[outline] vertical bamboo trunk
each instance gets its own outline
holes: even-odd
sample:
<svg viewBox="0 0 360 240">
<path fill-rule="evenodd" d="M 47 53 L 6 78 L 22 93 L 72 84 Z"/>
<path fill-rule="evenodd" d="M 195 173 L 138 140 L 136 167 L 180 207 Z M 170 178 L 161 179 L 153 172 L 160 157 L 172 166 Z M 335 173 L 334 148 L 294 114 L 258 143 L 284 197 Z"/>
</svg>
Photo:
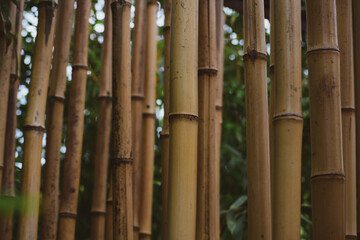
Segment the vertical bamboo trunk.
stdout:
<svg viewBox="0 0 360 240">
<path fill-rule="evenodd" d="M 356 181 L 357 203 L 357 233 L 358 239 L 360 236 L 360 31 L 358 30 L 360 27 L 360 1 L 354 0 L 352 1 L 353 13 L 353 33 L 354 55 L 354 68 L 355 90 L 355 95 L 356 117 L 356 170 L 357 174 Z"/>
<path fill-rule="evenodd" d="M 110 137 L 111 115 L 112 89 L 112 26 L 110 0 L 105 0 L 105 24 L 104 39 L 102 60 L 101 81 L 99 99 L 99 114 L 97 136 L 96 155 L 94 167 L 94 185 L 91 212 L 91 240 L 100 240 L 104 239 L 105 233 L 106 201 L 107 180 L 108 172 L 109 145 Z"/>
<path fill-rule="evenodd" d="M 345 184 L 345 190 L 346 194 L 345 199 L 345 229 L 346 239 L 356 239 L 357 232 L 356 215 L 356 129 L 355 111 L 354 70 L 352 20 L 352 0 L 336 0 L 336 10 L 338 30 L 338 40 L 340 53 L 340 71 L 341 107 L 342 129 L 343 160 L 346 179 Z"/>
<path fill-rule="evenodd" d="M 162 239 L 165 240 L 167 239 L 168 222 L 167 220 L 168 212 L 168 204 L 169 168 L 169 120 L 170 94 L 170 39 L 171 17 L 171 0 L 165 0 L 164 5 L 164 9 L 165 21 L 163 30 L 164 32 L 164 117 L 162 131 L 160 134 L 161 146 L 161 154 L 162 176 L 162 221 L 161 225 L 162 235 Z"/>
<path fill-rule="evenodd" d="M 145 51 L 146 27 L 146 8 L 147 0 L 135 0 L 135 21 L 132 56 L 132 74 L 131 97 L 131 103 L 132 111 L 131 115 L 132 127 L 132 148 L 134 165 L 133 168 L 133 202 L 134 234 L 134 240 L 138 240 L 139 238 L 140 215 L 141 187 L 141 178 L 142 146 L 143 108 L 144 96 Z"/>
<path fill-rule="evenodd" d="M 245 85 L 246 97 L 246 131 L 247 153 L 248 183 L 248 225 L 249 239 L 255 240 L 260 239 L 271 239 L 272 232 L 271 225 L 271 204 L 270 181 L 269 142 L 268 106 L 267 89 L 267 58 L 265 41 L 264 18 L 264 4 L 263 0 L 244 0 L 244 27 L 245 31 L 244 40 Z"/>
<path fill-rule="evenodd" d="M 217 199 L 215 186 L 216 182 L 215 163 L 216 159 L 215 155 L 216 141 L 216 110 L 215 106 L 217 71 L 216 40 L 216 21 L 215 0 L 199 0 L 199 25 L 198 48 L 198 106 L 199 110 L 198 145 L 197 190 L 197 224 L 196 239 L 219 239 L 215 234 L 216 227 L 215 224 L 216 221 L 215 214 Z"/>
<path fill-rule="evenodd" d="M 132 158 L 131 113 L 131 80 L 130 47 L 130 11 L 131 3 L 126 0 L 115 1 L 111 4 L 113 20 L 113 110 L 112 114 L 113 130 L 113 151 L 111 164 L 113 185 L 113 240 L 133 240 L 133 223 L 132 174 L 133 162 Z"/>
<path fill-rule="evenodd" d="M 87 64 L 89 17 L 91 4 L 91 0 L 78 0 L 77 4 L 75 25 L 73 58 L 72 71 L 72 79 L 70 93 L 69 107 L 67 128 L 66 149 L 67 149 L 65 157 L 64 169 L 60 207 L 59 212 L 59 220 L 58 239 L 63 240 L 74 239 L 75 235 L 75 230 L 79 189 L 81 165 L 84 117 L 87 71 Z"/>
<path fill-rule="evenodd" d="M 60 163 L 60 151 L 62 139 L 63 115 L 65 98 L 66 82 L 66 68 L 68 64 L 73 18 L 74 0 L 59 1 L 58 19 L 56 25 L 54 45 L 54 57 L 53 66 L 50 77 L 48 102 L 49 102 L 47 117 L 47 127 L 48 125 L 46 148 L 46 163 L 44 169 L 43 193 L 41 217 L 40 239 L 56 239 L 59 203 L 59 185 Z"/>
<path fill-rule="evenodd" d="M 345 180 L 342 153 L 341 107 L 340 92 L 340 56 L 338 46 L 337 34 L 336 11 L 335 0 L 316 0 L 307 2 L 308 53 L 310 104 L 311 155 L 312 159 L 311 179 L 313 238 L 318 240 L 333 239 L 345 239 Z"/>
<path fill-rule="evenodd" d="M 105 230 L 105 240 L 112 240 L 113 238 L 113 207 L 112 188 L 112 180 L 110 176 L 110 186 L 106 203 L 106 211 Z"/>
<path fill-rule="evenodd" d="M 10 86 L 8 100 L 6 133 L 5 137 L 4 160 L 4 164 L 2 184 L 1 193 L 4 198 L 15 198 L 15 181 L 14 177 L 15 171 L 15 156 L 16 140 L 15 136 L 17 124 L 17 117 L 16 113 L 17 107 L 17 94 L 19 86 L 20 70 L 20 55 L 22 44 L 22 40 L 21 35 L 24 4 L 24 0 L 20 0 L 16 9 L 15 23 L 13 22 L 15 28 L 14 30 L 18 37 L 16 43 L 12 47 L 11 69 L 10 80 Z M 11 240 L 13 237 L 13 208 L 11 208 L 6 216 L 2 216 L 0 220 L 0 235 L 3 240 Z"/>
<path fill-rule="evenodd" d="M 19 222 L 18 236 L 20 240 L 31 239 L 37 239 L 40 182 L 41 172 L 42 140 L 45 129 L 45 118 L 46 102 L 49 79 L 52 52 L 55 23 L 55 19 L 57 7 L 57 0 L 54 6 L 54 1 L 42 0 L 39 3 L 39 20 L 37 28 L 37 35 L 35 45 L 35 53 L 33 63 L 29 92 L 27 112 L 24 125 L 24 142 L 23 163 L 21 185 L 21 197 L 25 200 Z"/>
<path fill-rule="evenodd" d="M 197 166 L 198 114 L 198 78 L 197 74 L 198 56 L 198 2 L 191 0 L 174 0 L 172 3 L 171 14 L 172 18 L 171 27 L 171 46 L 170 79 L 170 111 L 169 115 L 170 133 L 169 191 L 168 220 L 168 230 L 167 239 L 176 240 L 184 239 L 191 240 L 196 240 L 196 218 Z"/>
<path fill-rule="evenodd" d="M 302 74 L 301 69 L 301 1 L 295 0 L 278 0 L 273 2 L 274 13 L 273 26 L 274 36 L 275 59 L 274 64 L 281 67 L 275 69 L 275 83 L 273 86 L 276 93 L 273 107 L 274 115 L 272 116 L 273 126 L 273 158 L 273 212 L 273 239 L 280 240 L 296 239 L 300 240 L 301 198 L 301 167 L 302 139 L 303 121 L 301 104 L 302 90 L 301 78 Z"/>
<path fill-rule="evenodd" d="M 140 230 L 139 239 L 144 240 L 151 240 L 151 230 L 152 208 L 153 186 L 154 158 L 155 132 L 155 112 L 156 90 L 156 77 L 157 55 L 157 32 L 156 17 L 158 6 L 155 0 L 147 5 L 147 25 L 146 48 L 145 79 L 145 92 L 143 116 L 143 146 L 141 184 L 140 217 Z"/>
</svg>

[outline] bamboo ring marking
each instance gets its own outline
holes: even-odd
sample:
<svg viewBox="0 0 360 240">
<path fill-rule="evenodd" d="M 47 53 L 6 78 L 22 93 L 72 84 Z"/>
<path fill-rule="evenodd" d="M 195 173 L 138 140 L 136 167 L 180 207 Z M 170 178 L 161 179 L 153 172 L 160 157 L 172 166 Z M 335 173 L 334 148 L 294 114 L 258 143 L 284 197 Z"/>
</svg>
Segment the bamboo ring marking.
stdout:
<svg viewBox="0 0 360 240">
<path fill-rule="evenodd" d="M 200 120 L 198 116 L 194 114 L 184 113 L 170 113 L 169 116 L 169 122 L 170 122 L 175 119 L 180 118 L 187 119 L 191 121 L 195 120 L 196 121 Z"/>
<path fill-rule="evenodd" d="M 217 74 L 218 70 L 217 68 L 205 67 L 203 68 L 198 68 L 198 74 L 202 74 L 215 75 Z"/>
<path fill-rule="evenodd" d="M 43 126 L 36 126 L 28 125 L 24 125 L 23 129 L 26 130 L 33 130 L 41 132 L 45 132 L 45 127 Z"/>
<path fill-rule="evenodd" d="M 143 117 L 151 118 L 155 118 L 156 116 L 156 114 L 154 113 L 143 113 Z"/>
<path fill-rule="evenodd" d="M 336 173 L 329 173 L 317 174 L 313 176 L 311 176 L 311 180 L 318 179 L 316 178 L 328 177 L 332 178 L 345 179 L 345 175 L 343 173 L 339 173 L 335 172 Z"/>
<path fill-rule="evenodd" d="M 249 60 L 250 59 L 253 63 L 255 59 L 261 59 L 267 61 L 267 54 L 265 53 L 263 53 L 253 49 L 251 49 L 248 47 L 247 51 L 244 55 L 243 58 L 244 62 L 245 60 Z"/>
<path fill-rule="evenodd" d="M 60 212 L 59 215 L 59 217 L 69 218 L 76 219 L 77 218 L 77 214 L 65 212 Z"/>
<path fill-rule="evenodd" d="M 112 158 L 111 161 L 111 165 L 118 166 L 124 164 L 131 164 L 133 163 L 133 159 L 130 157 L 131 158 L 125 157 L 122 157 L 118 158 Z"/>
<path fill-rule="evenodd" d="M 88 68 L 88 66 L 86 65 L 79 64 L 76 64 L 72 65 L 72 67 L 73 70 L 78 70 L 82 69 L 83 70 L 87 70 Z"/>
<path fill-rule="evenodd" d="M 335 52 L 340 53 L 340 50 L 337 48 L 331 47 L 327 47 L 329 48 L 317 48 L 309 50 L 307 52 L 308 55 L 314 53 L 324 51 L 331 51 Z"/>
<path fill-rule="evenodd" d="M 50 96 L 48 97 L 49 101 L 56 102 L 64 103 L 65 102 L 65 98 L 61 96 L 60 96 L 52 95 L 54 96 Z"/>
</svg>

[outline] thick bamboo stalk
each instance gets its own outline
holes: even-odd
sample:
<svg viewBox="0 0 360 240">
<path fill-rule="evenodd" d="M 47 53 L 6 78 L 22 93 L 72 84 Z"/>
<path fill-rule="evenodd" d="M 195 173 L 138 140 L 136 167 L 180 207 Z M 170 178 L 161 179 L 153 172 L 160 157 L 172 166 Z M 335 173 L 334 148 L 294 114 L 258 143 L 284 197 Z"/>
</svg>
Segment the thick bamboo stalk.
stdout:
<svg viewBox="0 0 360 240">
<path fill-rule="evenodd" d="M 198 2 L 191 0 L 174 0 L 172 3 L 171 14 L 172 18 L 171 27 L 171 43 L 170 82 L 170 111 L 169 115 L 170 133 L 169 192 L 168 219 L 168 230 L 167 239 L 176 240 L 184 239 L 191 240 L 196 240 L 196 217 L 197 163 L 198 109 L 198 78 L 197 74 L 198 54 Z"/>
<path fill-rule="evenodd" d="M 140 230 L 139 239 L 144 240 L 151 240 L 152 224 L 151 225 L 152 213 L 153 182 L 154 162 L 155 129 L 155 112 L 156 90 L 156 77 L 157 55 L 157 32 L 156 17 L 158 6 L 156 2 L 149 3 L 147 7 L 147 22 L 146 49 L 145 78 L 145 88 L 143 118 L 143 146 L 141 184 L 140 219 Z"/>
<path fill-rule="evenodd" d="M 301 198 L 301 171 L 302 137 L 303 123 L 301 103 L 302 92 L 301 75 L 302 77 L 301 62 L 301 2 L 297 0 L 278 0 L 273 2 L 274 12 L 272 29 L 275 34 L 274 38 L 275 58 L 274 64 L 281 67 L 275 68 L 275 83 L 273 86 L 276 93 L 273 107 L 274 115 L 272 116 L 273 126 L 273 158 L 273 207 L 272 211 L 273 217 L 273 239 L 281 240 L 296 239 L 300 240 Z"/>
<path fill-rule="evenodd" d="M 215 106 L 216 94 L 217 66 L 216 45 L 216 21 L 215 0 L 199 0 L 199 25 L 198 48 L 198 105 L 199 111 L 198 143 L 197 192 L 197 224 L 196 239 L 219 239 L 219 236 L 215 236 L 215 231 L 217 228 L 215 225 L 216 220 L 215 213 L 217 200 L 215 195 L 216 193 L 216 182 L 215 163 L 216 159 L 215 155 L 216 141 L 216 110 Z"/>
<path fill-rule="evenodd" d="M 330 239 L 345 239 L 345 181 L 342 152 L 341 108 L 340 91 L 340 56 L 338 46 L 337 34 L 336 11 L 335 0 L 315 0 L 307 2 L 308 55 L 310 100 L 310 117 L 312 167 L 311 172 L 312 214 L 313 229 L 312 233 L 313 239 L 321 240 Z"/>
<path fill-rule="evenodd" d="M 131 3 L 127 0 L 114 1 L 111 5 L 113 20 L 113 109 L 112 113 L 113 133 L 113 151 L 111 164 L 113 185 L 113 240 L 133 240 L 133 221 L 132 176 L 133 162 L 132 158 L 131 113 L 131 86 L 130 41 L 130 11 Z"/>
<path fill-rule="evenodd" d="M 346 193 L 345 200 L 345 229 L 346 239 L 356 239 L 357 232 L 356 213 L 356 129 L 355 111 L 354 70 L 352 20 L 352 0 L 336 0 L 336 10 L 338 30 L 338 40 L 340 53 L 340 62 L 341 106 L 342 128 L 342 135 L 343 157 L 344 167 L 346 179 L 345 184 Z"/>
<path fill-rule="evenodd" d="M 357 233 L 358 239 L 360 236 L 360 31 L 357 30 L 360 28 L 360 1 L 354 0 L 352 1 L 353 13 L 353 28 L 354 64 L 355 93 L 356 118 L 356 170 L 357 174 L 356 177 L 357 207 Z"/>
<path fill-rule="evenodd" d="M 165 19 L 163 31 L 164 33 L 164 118 L 163 122 L 162 131 L 160 134 L 161 146 L 161 155 L 162 177 L 162 221 L 161 225 L 162 235 L 162 239 L 165 240 L 167 239 L 168 222 L 167 220 L 168 212 L 168 197 L 169 175 L 169 119 L 170 97 L 170 39 L 171 17 L 171 0 L 165 0 L 164 5 L 164 11 Z"/>
<path fill-rule="evenodd" d="M 73 58 L 72 71 L 72 79 L 70 93 L 69 107 L 67 128 L 66 149 L 67 149 L 65 157 L 62 188 L 59 215 L 59 219 L 58 240 L 74 239 L 78 200 L 80 177 L 83 134 L 84 120 L 85 98 L 86 91 L 87 69 L 88 36 L 90 8 L 91 6 L 91 0 L 78 0 L 77 4 L 75 25 Z"/>
<path fill-rule="evenodd" d="M 19 86 L 20 70 L 20 56 L 22 44 L 22 40 L 21 35 L 24 4 L 24 0 L 20 0 L 17 5 L 16 12 L 15 22 L 13 23 L 15 28 L 14 30 L 18 37 L 16 43 L 12 47 L 11 69 L 10 80 L 10 86 L 8 100 L 7 119 L 4 154 L 4 166 L 1 193 L 2 197 L 9 198 L 15 197 L 15 181 L 14 177 L 15 171 L 15 158 L 16 138 L 15 138 L 17 123 L 17 117 L 16 113 L 17 107 L 17 94 Z M 8 214 L 6 216 L 2 216 L 0 220 L 0 235 L 3 240 L 11 240 L 13 237 L 13 209 L 10 209 Z"/>
<path fill-rule="evenodd" d="M 267 89 L 267 58 L 265 41 L 264 18 L 264 5 L 263 0 L 244 0 L 244 27 L 245 31 L 244 40 L 245 85 L 246 97 L 246 133 L 248 180 L 248 225 L 249 239 L 255 240 L 258 239 L 271 239 L 271 204 L 270 181 L 269 142 L 268 106 Z"/>
<path fill-rule="evenodd" d="M 106 200 L 107 181 L 108 171 L 109 145 L 110 137 L 111 115 L 112 89 L 112 21 L 110 4 L 110 0 L 106 0 L 105 3 L 105 24 L 104 39 L 102 61 L 100 93 L 99 96 L 99 112 L 97 136 L 97 141 L 94 168 L 94 185 L 91 212 L 92 215 L 91 220 L 91 239 L 96 240 L 96 239 L 100 240 L 104 239 L 105 234 Z"/>
<path fill-rule="evenodd" d="M 142 145 L 143 110 L 144 94 L 145 59 L 145 50 L 146 28 L 146 8 L 147 0 L 135 0 L 135 21 L 132 56 L 132 74 L 131 97 L 131 103 L 132 111 L 131 115 L 132 127 L 132 148 L 134 165 L 133 168 L 133 202 L 134 234 L 134 240 L 139 240 L 140 212 L 141 190 L 141 179 Z"/>
<path fill-rule="evenodd" d="M 108 197 L 106 201 L 106 211 L 105 230 L 105 240 L 112 240 L 113 238 L 113 207 L 112 188 L 112 181 L 110 176 L 110 186 L 109 188 Z"/>
<path fill-rule="evenodd" d="M 57 1 L 53 2 L 48 0 L 41 0 L 39 3 L 39 20 L 37 28 L 37 35 L 35 45 L 35 52 L 33 61 L 32 74 L 29 92 L 27 112 L 24 125 L 24 144 L 22 176 L 21 195 L 25 202 L 23 208 L 19 221 L 19 228 L 18 233 L 19 239 L 37 239 L 40 182 L 41 172 L 41 166 L 40 162 L 42 153 L 42 140 L 45 129 L 45 114 L 47 94 L 51 61 L 55 23 L 55 19 L 57 8 Z"/>
<path fill-rule="evenodd" d="M 46 163 L 44 169 L 43 193 L 41 217 L 40 239 L 56 239 L 59 204 L 59 186 L 60 164 L 60 151 L 62 140 L 63 117 L 65 97 L 66 83 L 66 68 L 68 64 L 73 18 L 74 0 L 59 1 L 58 19 L 56 25 L 54 45 L 54 57 L 53 66 L 50 77 L 48 102 L 49 102 L 47 117 L 47 127 L 48 125 L 46 148 Z"/>
</svg>

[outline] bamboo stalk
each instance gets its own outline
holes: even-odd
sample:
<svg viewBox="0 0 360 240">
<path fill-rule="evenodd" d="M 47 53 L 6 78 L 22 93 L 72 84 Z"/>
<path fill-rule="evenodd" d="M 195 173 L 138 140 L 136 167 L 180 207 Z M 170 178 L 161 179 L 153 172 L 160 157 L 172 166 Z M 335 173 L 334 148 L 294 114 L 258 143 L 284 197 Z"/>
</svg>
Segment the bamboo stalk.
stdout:
<svg viewBox="0 0 360 240">
<path fill-rule="evenodd" d="M 171 45 L 170 82 L 170 110 L 169 117 L 170 129 L 169 186 L 168 225 L 168 230 L 167 239 L 176 240 L 184 239 L 191 240 L 196 240 L 196 211 L 197 147 L 198 125 L 198 79 L 197 75 L 198 53 L 198 2 L 191 0 L 174 0 L 172 3 L 171 14 L 172 18 L 171 27 Z"/>
<path fill-rule="evenodd" d="M 215 165 L 215 150 L 217 142 L 215 138 L 216 132 L 216 113 L 215 102 L 217 74 L 216 37 L 216 21 L 215 0 L 199 0 L 199 25 L 198 48 L 198 105 L 199 111 L 198 142 L 198 149 L 197 194 L 197 224 L 196 239 L 217 239 L 220 237 L 215 235 L 216 225 L 216 220 L 215 213 L 217 200 L 215 194 L 216 194 Z"/>
<path fill-rule="evenodd" d="M 345 184 L 345 190 L 346 194 L 345 199 L 345 229 L 346 239 L 356 239 L 357 232 L 356 213 L 356 130 L 355 108 L 354 73 L 353 43 L 352 22 L 352 7 L 351 0 L 337 0 L 336 3 L 337 25 L 339 26 L 338 31 L 338 40 L 340 53 L 340 78 L 341 100 L 342 135 L 343 157 L 344 167 L 346 179 Z"/>
<path fill-rule="evenodd" d="M 131 3 L 127 0 L 114 1 L 111 5 L 113 20 L 113 112 L 112 116 L 113 126 L 113 151 L 111 164 L 113 185 L 113 240 L 133 240 L 133 222 L 132 175 L 133 162 L 132 158 L 131 113 L 131 92 L 130 36 L 130 11 Z"/>
<path fill-rule="evenodd" d="M 142 138 L 143 116 L 142 118 L 143 111 L 144 93 L 145 59 L 146 19 L 146 8 L 147 0 L 135 0 L 135 21 L 132 56 L 132 74 L 131 97 L 131 103 L 132 111 L 131 115 L 132 127 L 132 139 L 133 165 L 133 207 L 134 229 L 134 240 L 138 240 L 139 238 L 140 215 L 141 187 L 141 176 L 142 168 L 141 170 L 142 154 Z"/>
<path fill-rule="evenodd" d="M 313 238 L 318 240 L 329 239 L 345 239 L 345 180 L 342 153 L 341 107 L 340 92 L 340 56 L 338 46 L 337 34 L 336 11 L 335 0 L 317 0 L 307 2 L 308 55 L 310 100 L 310 110 L 311 152 L 312 160 L 311 179 Z"/>
<path fill-rule="evenodd" d="M 273 3 L 274 10 L 273 29 L 275 34 L 274 39 L 275 57 L 274 64 L 281 67 L 275 69 L 275 83 L 273 86 L 276 93 L 273 107 L 274 115 L 272 116 L 273 126 L 273 158 L 273 212 L 273 239 L 281 240 L 294 239 L 292 240 L 300 239 L 301 199 L 301 172 L 302 138 L 303 122 L 301 102 L 302 93 L 301 74 L 301 2 L 297 0 L 279 0 Z"/>
<path fill-rule="evenodd" d="M 46 163 L 44 169 L 43 193 L 41 217 L 40 239 L 56 239 L 58 218 L 59 203 L 60 151 L 62 140 L 63 117 L 65 97 L 66 83 L 66 68 L 68 64 L 73 18 L 74 0 L 59 1 L 58 19 L 56 25 L 54 45 L 54 57 L 53 66 L 50 77 L 48 100 L 49 104 L 47 116 L 47 127 L 48 125 L 46 148 Z"/>
<path fill-rule="evenodd" d="M 170 97 L 170 40 L 171 18 L 171 0 L 165 0 L 164 5 L 164 11 L 165 19 L 163 31 L 164 33 L 164 118 L 163 122 L 162 131 L 160 134 L 161 146 L 161 154 L 162 176 L 162 221 L 161 225 L 162 235 L 162 239 L 165 240 L 167 239 L 168 221 L 167 222 L 168 214 L 168 200 L 169 172 L 169 119 Z"/>
<path fill-rule="evenodd" d="M 99 99 L 99 114 L 97 136 L 96 155 L 94 167 L 94 183 L 93 198 L 91 210 L 92 217 L 91 222 L 91 239 L 104 239 L 105 234 L 106 198 L 108 167 L 109 149 L 111 117 L 112 86 L 112 26 L 110 0 L 106 0 L 105 3 L 105 24 L 104 39 L 102 60 L 101 81 Z"/>
<path fill-rule="evenodd" d="M 154 161 L 155 130 L 155 121 L 156 81 L 157 51 L 157 32 L 156 17 L 158 6 L 155 0 L 147 5 L 147 24 L 146 49 L 145 78 L 145 92 L 143 116 L 143 146 L 141 184 L 140 219 L 140 230 L 139 239 L 151 240 L 152 224 L 151 225 L 152 213 L 153 183 Z"/>
<path fill-rule="evenodd" d="M 249 239 L 255 240 L 258 239 L 271 239 L 272 232 L 271 227 L 271 203 L 270 180 L 269 143 L 269 135 L 267 85 L 267 60 L 265 40 L 264 19 L 264 5 L 263 0 L 244 0 L 244 27 L 245 31 L 244 40 L 245 87 L 246 95 L 246 133 L 248 180 L 248 229 Z"/>
<path fill-rule="evenodd" d="M 107 201 L 106 202 L 106 211 L 105 230 L 105 240 L 112 240 L 113 238 L 113 207 L 112 188 L 112 180 L 110 176 L 110 184 Z"/>
<path fill-rule="evenodd" d="M 78 200 L 80 177 L 83 134 L 84 120 L 85 98 L 86 90 L 87 68 L 88 35 L 91 0 L 78 0 L 77 4 L 75 24 L 74 43 L 72 71 L 72 79 L 70 93 L 66 143 L 66 152 L 64 166 L 64 170 L 60 205 L 59 216 L 58 240 L 74 239 Z"/>
<path fill-rule="evenodd" d="M 39 203 L 40 180 L 41 174 L 41 166 L 40 162 L 42 153 L 42 140 L 45 129 L 45 115 L 47 92 L 51 61 L 55 23 L 55 19 L 57 10 L 57 1 L 40 0 L 39 5 L 39 20 L 37 28 L 37 35 L 35 45 L 35 53 L 33 61 L 32 73 L 29 92 L 27 112 L 24 125 L 24 144 L 21 193 L 22 198 L 25 201 L 19 221 L 19 227 L 18 234 L 20 240 L 27 239 L 37 239 Z"/>
<path fill-rule="evenodd" d="M 357 233 L 358 239 L 360 236 L 360 31 L 358 31 L 360 24 L 360 1 L 352 0 L 353 14 L 353 29 L 354 59 L 354 68 L 355 90 L 355 95 L 356 117 L 356 169 L 357 175 L 356 179 L 357 205 Z"/>
</svg>

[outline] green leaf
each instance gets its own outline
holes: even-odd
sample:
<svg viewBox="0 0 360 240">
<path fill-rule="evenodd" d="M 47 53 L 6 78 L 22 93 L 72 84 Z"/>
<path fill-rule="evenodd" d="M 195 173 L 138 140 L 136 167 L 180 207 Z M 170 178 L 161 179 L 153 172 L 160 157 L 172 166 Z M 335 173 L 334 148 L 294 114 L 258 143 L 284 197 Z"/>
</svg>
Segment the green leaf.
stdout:
<svg viewBox="0 0 360 240">
<path fill-rule="evenodd" d="M 242 195 L 244 196 L 240 196 L 230 207 L 230 210 L 234 210 L 237 209 L 243 205 L 247 200 L 247 196 L 246 195 Z"/>
</svg>

